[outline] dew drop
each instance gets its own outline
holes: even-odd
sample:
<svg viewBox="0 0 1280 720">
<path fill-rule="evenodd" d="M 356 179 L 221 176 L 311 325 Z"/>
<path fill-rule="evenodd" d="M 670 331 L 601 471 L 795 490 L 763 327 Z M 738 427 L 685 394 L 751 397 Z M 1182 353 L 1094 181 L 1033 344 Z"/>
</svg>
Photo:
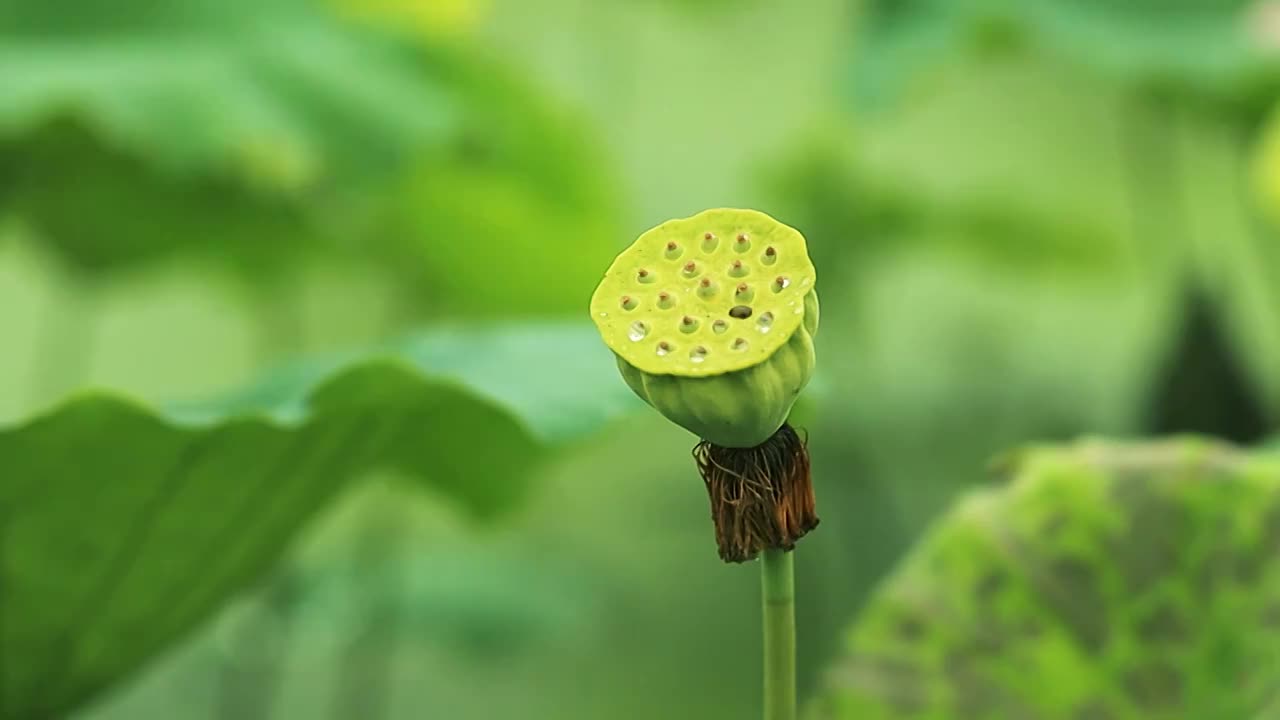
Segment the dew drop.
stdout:
<svg viewBox="0 0 1280 720">
<path fill-rule="evenodd" d="M 648 330 L 648 326 L 644 323 L 640 321 L 636 321 L 630 325 L 628 335 L 629 339 L 635 342 L 642 340 L 647 336 Z"/>
<path fill-rule="evenodd" d="M 767 333 L 771 330 L 774 319 L 772 312 L 765 312 L 758 318 L 757 322 L 759 331 L 763 333 Z"/>
</svg>

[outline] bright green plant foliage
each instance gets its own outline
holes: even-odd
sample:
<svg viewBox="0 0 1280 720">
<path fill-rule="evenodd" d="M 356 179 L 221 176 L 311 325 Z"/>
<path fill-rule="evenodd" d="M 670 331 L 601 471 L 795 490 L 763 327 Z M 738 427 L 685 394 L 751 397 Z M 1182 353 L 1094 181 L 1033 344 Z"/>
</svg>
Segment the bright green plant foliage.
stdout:
<svg viewBox="0 0 1280 720">
<path fill-rule="evenodd" d="M 917 0 L 910 3 L 870 1 L 864 20 L 865 52 L 854 67 L 859 91 L 867 100 L 891 98 L 949 56 L 974 50 L 992 52 L 1033 47 L 1126 85 L 1201 98 L 1254 113 L 1273 100 L 1280 72 L 1272 49 L 1276 43 L 1260 14 L 1261 3 L 1244 0 L 1193 0 L 1177 3 L 1138 3 L 1121 0 Z"/>
<path fill-rule="evenodd" d="M 314 4 L 297 0 L 269 0 L 265 3 L 193 1 L 161 4 L 141 2 L 81 4 L 75 11 L 31 0 L 19 0 L 0 9 L 0 203 L 56 245 L 70 264 L 88 270 L 118 267 L 192 246 L 243 262 L 246 273 L 279 269 L 270 260 L 301 241 L 315 241 L 320 220 L 306 205 L 322 198 L 332 204 L 338 182 L 344 191 L 399 167 L 413 147 L 442 138 L 453 124 L 444 90 L 422 51 L 369 30 L 341 25 Z"/>
<path fill-rule="evenodd" d="M 754 210 L 717 209 L 664 223 L 647 232 L 615 259 L 591 299 L 591 314 L 607 346 L 616 354 L 622 375 L 634 392 L 677 424 L 718 445 L 750 448 L 765 441 L 783 424 L 798 395 L 812 376 L 815 360 L 813 337 L 817 330 L 819 309 L 815 286 L 817 276 L 800 232 Z"/>
<path fill-rule="evenodd" d="M 1254 170 L 1258 199 L 1264 213 L 1276 226 L 1280 226 L 1280 112 L 1274 112 L 1272 120 L 1268 124 L 1260 140 Z"/>
<path fill-rule="evenodd" d="M 620 233 L 618 183 L 610 171 L 611 166 L 583 119 L 541 96 L 502 66 L 465 56 L 439 57 L 440 74 L 455 96 L 460 130 L 447 144 L 428 150 L 398 185 L 391 198 L 390 221 L 383 243 L 392 266 L 407 279 L 414 295 L 434 314 L 455 311 L 502 317 L 577 312 L 598 277 L 599 270 L 617 250 Z"/>
<path fill-rule="evenodd" d="M 827 688 L 812 708 L 811 718 L 887 719 L 960 718 L 1074 719 L 1249 718 L 1266 705 L 1280 675 L 1280 562 L 1280 456 L 1270 453 L 1250 454 L 1197 438 L 1142 445 L 1084 442 L 1068 448 L 1033 448 L 1012 457 L 1013 479 L 1004 487 L 973 492 L 940 520 L 869 603 L 848 636 L 844 656 L 830 674 Z"/>
<path fill-rule="evenodd" d="M 498 330 L 466 338 L 459 332 L 443 334 L 435 352 L 428 336 L 406 342 L 396 358 L 327 363 L 337 370 L 276 378 L 231 401 L 162 414 L 126 399 L 102 393 L 81 395 L 39 417 L 0 432 L 0 521 L 6 541 L 0 551 L 0 581 L 6 600 L 0 607 L 0 698 L 8 718 L 59 717 L 170 645 L 269 569 L 297 530 L 351 479 L 376 468 L 394 469 L 482 515 L 509 507 L 521 498 L 531 469 L 553 443 L 575 439 L 618 408 L 628 399 L 607 370 L 593 376 L 573 362 L 560 363 L 558 354 L 602 355 L 589 328 L 552 327 L 504 339 Z M 507 373 L 507 385 L 522 383 L 525 392 L 503 406 L 489 398 L 505 392 L 493 362 L 483 358 L 496 344 L 513 353 L 540 341 L 553 351 L 528 353 L 518 374 Z M 556 420 L 563 414 L 579 414 L 575 425 Z"/>
</svg>

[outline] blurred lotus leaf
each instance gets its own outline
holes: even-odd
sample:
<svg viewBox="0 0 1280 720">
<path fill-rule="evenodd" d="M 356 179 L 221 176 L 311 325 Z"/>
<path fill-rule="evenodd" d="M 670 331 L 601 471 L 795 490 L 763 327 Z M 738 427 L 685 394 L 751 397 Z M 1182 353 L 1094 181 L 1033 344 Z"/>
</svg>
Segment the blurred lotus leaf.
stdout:
<svg viewBox="0 0 1280 720">
<path fill-rule="evenodd" d="M 164 414 L 106 392 L 84 394 L 20 425 L 0 429 L 0 522 L 6 540 L 0 548 L 0 581 L 6 600 L 0 607 L 0 702 L 9 717 L 58 717 L 137 669 L 271 569 L 292 536 L 349 481 L 377 468 L 393 469 L 483 515 L 513 506 L 523 497 L 531 470 L 549 448 L 580 436 L 629 405 L 589 328 L 546 327 L 504 337 L 501 330 L 482 331 L 469 338 L 452 333 L 433 354 L 429 336 L 408 342 L 402 352 L 383 350 L 337 362 L 300 365 L 296 377 L 281 374 L 230 400 Z M 490 347 L 504 344 L 523 360 L 518 378 L 497 373 L 492 362 L 476 361 Z M 519 392 L 507 399 L 505 389 L 518 382 Z M 601 370 L 586 373 L 577 357 Z"/>
<path fill-rule="evenodd" d="M 311 625 L 311 632 L 351 637 L 381 625 L 400 642 L 416 640 L 460 651 L 469 657 L 489 658 L 523 650 L 538 640 L 561 633 L 585 620 L 583 579 L 564 569 L 540 567 L 531 559 L 505 558 L 464 543 L 432 550 L 401 542 L 384 545 L 378 553 L 355 554 L 315 568 L 308 578 L 300 621 Z"/>
<path fill-rule="evenodd" d="M 1255 175 L 1259 200 L 1263 210 L 1276 227 L 1280 227 L 1280 111 L 1273 115 L 1271 122 L 1267 124 L 1261 138 L 1255 168 Z"/>
<path fill-rule="evenodd" d="M 943 517 L 875 594 L 847 636 L 846 646 L 809 718 L 909 720 L 913 718 L 1126 719 L 1251 718 L 1273 698 L 1280 671 L 1280 456 L 1270 453 L 1249 454 L 1205 439 L 1184 438 L 1143 445 L 1088 441 L 1066 448 L 1033 448 L 1007 458 L 1014 477 L 1006 486 L 973 492 Z"/>
<path fill-rule="evenodd" d="M 89 272 L 126 266 L 192 247 L 235 261 L 250 275 L 278 271 L 290 248 L 322 238 L 334 203 L 373 179 L 397 170 L 411 150 L 442 138 L 455 123 L 450 104 L 422 50 L 388 35 L 341 23 L 307 0 L 141 2 L 110 3 L 97 0 L 68 8 L 35 0 L 15 0 L 0 10 L 0 199 L 0 206 L 28 223 L 74 267 Z"/>
<path fill-rule="evenodd" d="M 499 66 L 477 60 L 442 60 L 442 78 L 458 96 L 461 130 L 454 140 L 421 158 L 392 198 L 386 245 L 391 265 L 402 270 L 412 292 L 432 314 L 461 310 L 501 316 L 578 312 L 598 280 L 599 268 L 606 266 L 622 244 L 617 181 L 582 118 L 540 95 Z"/>
<path fill-rule="evenodd" d="M 336 7 L 356 17 L 391 26 L 407 26 L 422 36 L 435 38 L 465 35 L 475 30 L 489 12 L 493 0 L 333 0 Z"/>
<path fill-rule="evenodd" d="M 1004 379 L 1043 377 L 1058 357 L 1072 357 L 1074 386 L 1115 383 L 1086 405 L 1116 407 L 1110 400 L 1143 385 L 1175 347 L 1179 323 L 1188 324 L 1187 297 L 1206 297 L 1256 401 L 1275 416 L 1280 412 L 1280 382 L 1272 370 L 1280 361 L 1280 300 L 1280 247 L 1258 228 L 1250 210 L 1248 137 L 1232 119 L 1147 106 L 1044 61 L 990 66 L 971 60 L 953 66 L 950 81 L 885 118 L 863 117 L 857 127 L 816 132 L 769 173 L 784 216 L 805 229 L 815 256 L 860 278 L 840 284 L 864 326 L 854 355 L 876 354 L 872 332 L 891 338 L 912 332 L 901 317 L 939 318 L 967 310 L 995 318 L 1023 318 L 978 344 L 955 338 L 987 355 L 986 368 L 999 356 L 1025 356 L 1025 364 Z M 956 283 L 900 280 L 880 284 L 886 274 L 918 272 L 926 275 L 935 268 L 971 288 L 975 297 L 987 297 L 995 287 L 1015 303 L 997 311 L 985 301 L 952 297 L 934 310 L 908 314 L 901 303 L 925 303 Z M 1122 431 L 1133 427 L 1086 409 L 1089 422 L 1068 425 Z M 918 339 L 949 359 L 973 353 L 969 348 L 943 348 L 925 332 Z M 914 365 L 919 354 L 904 343 L 902 358 L 885 363 Z M 971 336 L 986 323 L 971 317 L 957 324 Z M 894 282 L 923 288 L 910 299 Z M 938 385 L 958 392 L 972 384 L 956 381 Z M 1061 402 L 1058 379 L 1043 388 Z M 883 305 L 868 305 L 873 289 L 884 296 Z M 1048 317 L 1063 319 L 1043 335 Z M 827 306 L 839 313 L 834 294 Z"/>
<path fill-rule="evenodd" d="M 1273 100 L 1280 82 L 1280 40 L 1272 0 L 1185 0 L 1178 2 L 1116 0 L 915 0 L 905 3 L 888 0 L 868 0 L 861 21 L 864 39 L 854 70 L 858 96 L 875 103 L 892 97 L 959 54 L 974 51 L 985 53 L 1033 48 L 1131 87 L 1159 93 L 1190 97 L 1256 114 Z"/>
</svg>

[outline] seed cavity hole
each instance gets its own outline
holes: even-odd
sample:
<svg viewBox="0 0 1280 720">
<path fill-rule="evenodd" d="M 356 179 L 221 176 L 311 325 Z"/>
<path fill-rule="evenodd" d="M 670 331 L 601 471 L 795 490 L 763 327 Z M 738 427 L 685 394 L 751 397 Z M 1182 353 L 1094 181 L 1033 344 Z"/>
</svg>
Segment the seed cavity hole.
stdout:
<svg viewBox="0 0 1280 720">
<path fill-rule="evenodd" d="M 727 331 L 729 326 L 727 322 L 721 319 L 714 321 L 712 328 L 714 333 L 718 335 L 723 333 Z"/>
<path fill-rule="evenodd" d="M 634 321 L 629 328 L 628 336 L 631 341 L 636 342 L 643 340 L 647 336 L 649 329 L 646 323 L 639 321 Z"/>
<path fill-rule="evenodd" d="M 766 333 L 771 330 L 774 320 L 774 316 L 772 312 L 765 312 L 758 317 L 757 322 L 759 332 Z"/>
<path fill-rule="evenodd" d="M 731 350 L 738 352 L 742 352 L 748 349 L 750 343 L 744 338 L 736 338 L 731 345 Z"/>
<path fill-rule="evenodd" d="M 656 354 L 660 356 L 666 356 L 672 352 L 672 346 L 667 341 L 662 341 L 657 344 L 656 349 Z"/>
<path fill-rule="evenodd" d="M 701 363 L 705 361 L 709 352 L 704 346 L 699 346 L 690 351 L 690 360 L 694 363 Z"/>
<path fill-rule="evenodd" d="M 732 317 L 736 319 L 746 319 L 751 317 L 753 313 L 751 306 L 739 305 L 730 309 L 729 314 Z"/>
</svg>

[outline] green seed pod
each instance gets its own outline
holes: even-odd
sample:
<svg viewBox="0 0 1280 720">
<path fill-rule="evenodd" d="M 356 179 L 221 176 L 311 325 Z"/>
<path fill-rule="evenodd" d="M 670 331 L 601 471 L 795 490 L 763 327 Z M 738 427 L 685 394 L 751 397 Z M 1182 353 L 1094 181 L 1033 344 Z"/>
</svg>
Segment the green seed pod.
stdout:
<svg viewBox="0 0 1280 720">
<path fill-rule="evenodd" d="M 711 209 L 689 218 L 668 221 L 646 232 L 616 258 L 591 300 L 591 314 L 604 340 L 616 356 L 622 376 L 634 392 L 669 419 L 713 444 L 728 448 L 747 448 L 761 445 L 783 426 L 797 397 L 809 381 L 816 363 L 813 342 L 819 316 L 815 269 L 808 256 L 804 238 L 797 230 L 755 210 Z"/>
</svg>

